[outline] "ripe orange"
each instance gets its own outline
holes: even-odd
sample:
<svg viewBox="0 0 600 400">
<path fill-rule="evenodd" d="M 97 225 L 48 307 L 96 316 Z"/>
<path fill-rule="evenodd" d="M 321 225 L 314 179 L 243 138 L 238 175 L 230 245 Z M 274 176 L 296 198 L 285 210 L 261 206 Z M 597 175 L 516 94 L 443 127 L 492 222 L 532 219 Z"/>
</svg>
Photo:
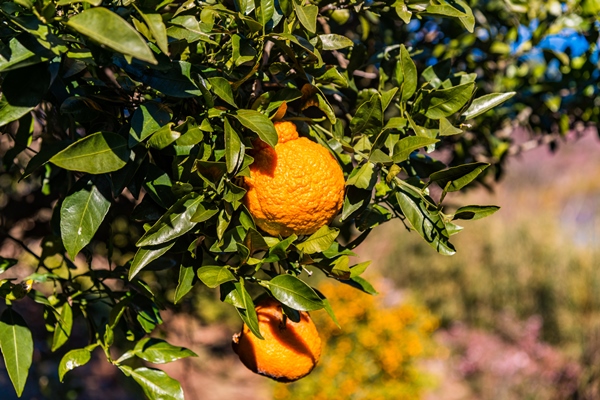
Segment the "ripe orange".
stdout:
<svg viewBox="0 0 600 400">
<path fill-rule="evenodd" d="M 321 227 L 330 223 L 341 208 L 343 202 L 345 183 L 343 173 L 338 163 L 326 148 L 306 138 L 299 138 L 295 124 L 289 121 L 275 122 L 279 140 L 274 149 L 259 141 L 255 145 L 254 162 L 250 167 L 250 176 L 243 180 L 248 191 L 243 201 L 259 227 L 268 233 L 275 236 L 305 235 L 314 233 Z"/>
<path fill-rule="evenodd" d="M 309 374 L 313 369 L 320 358 L 321 350 L 321 341 L 314 323 L 307 312 L 300 312 L 301 317 L 299 322 L 293 322 L 288 318 L 284 319 L 281 304 L 276 300 L 270 297 L 257 304 L 256 308 L 259 324 L 259 328 L 264 340 L 257 338 L 245 324 L 241 332 L 233 336 L 233 348 L 244 365 L 254 372 L 281 382 L 291 382 L 299 379 Z"/>
</svg>

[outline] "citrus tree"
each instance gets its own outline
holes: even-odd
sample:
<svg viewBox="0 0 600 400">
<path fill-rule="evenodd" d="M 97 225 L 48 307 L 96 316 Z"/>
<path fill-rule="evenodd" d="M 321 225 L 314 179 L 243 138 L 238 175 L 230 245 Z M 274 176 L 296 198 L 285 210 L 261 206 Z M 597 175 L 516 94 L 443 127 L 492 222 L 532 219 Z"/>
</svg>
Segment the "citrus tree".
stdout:
<svg viewBox="0 0 600 400">
<path fill-rule="evenodd" d="M 478 93 L 477 75 L 449 62 L 420 62 L 421 47 L 405 43 L 412 21 L 431 21 L 472 38 L 476 18 L 465 0 L 395 1 L 316 1 L 282 0 L 188 1 L 16 0 L 1 2 L 0 48 L 2 160 L 0 241 L 17 243 L 34 260 L 32 273 L 22 279 L 7 279 L 1 282 L 0 293 L 7 305 L 0 318 L 0 344 L 7 371 L 19 397 L 22 393 L 32 361 L 33 343 L 29 319 L 16 311 L 18 301 L 34 301 L 42 309 L 53 352 L 69 347 L 59 366 L 59 378 L 90 360 L 93 351 L 102 349 L 107 360 L 140 385 L 149 399 L 183 399 L 181 385 L 158 369 L 132 366 L 133 358 L 159 364 L 194 355 L 191 351 L 148 336 L 162 321 L 160 313 L 167 301 L 181 302 L 197 283 L 219 290 L 222 300 L 236 309 L 250 334 L 263 339 L 252 295 L 261 292 L 278 299 L 289 322 L 301 321 L 306 311 L 325 309 L 335 322 L 335 313 L 324 295 L 310 286 L 311 274 L 320 274 L 374 295 L 376 289 L 361 276 L 369 262 L 351 265 L 353 251 L 375 227 L 393 219 L 422 237 L 435 251 L 448 256 L 456 252 L 449 238 L 461 230 L 457 220 L 483 218 L 499 209 L 493 206 L 443 207 L 446 195 L 468 186 L 490 165 L 458 145 L 461 135 L 474 136 L 475 119 L 514 96 L 513 92 Z M 177 269 L 177 285 L 171 300 L 156 294 L 142 277 Z M 75 320 L 86 320 L 90 339 L 87 346 L 75 348 L 69 341 Z M 2 272 L 20 263 L 18 259 L 0 258 Z"/>
</svg>

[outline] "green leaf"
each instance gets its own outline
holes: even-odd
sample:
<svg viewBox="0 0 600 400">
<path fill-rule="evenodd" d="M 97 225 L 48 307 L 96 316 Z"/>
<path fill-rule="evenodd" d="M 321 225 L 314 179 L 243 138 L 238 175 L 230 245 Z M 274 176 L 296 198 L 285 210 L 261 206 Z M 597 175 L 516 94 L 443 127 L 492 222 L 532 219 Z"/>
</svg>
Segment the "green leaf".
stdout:
<svg viewBox="0 0 600 400">
<path fill-rule="evenodd" d="M 336 34 L 323 34 L 318 36 L 322 43 L 323 50 L 337 50 L 346 48 L 351 47 L 355 44 L 353 41 L 345 36 L 340 35 Z"/>
<path fill-rule="evenodd" d="M 72 309 L 68 302 L 65 302 L 62 307 L 60 318 L 57 323 L 54 332 L 52 346 L 52 351 L 54 352 L 64 345 L 71 335 L 71 332 L 73 324 L 73 314 Z"/>
<path fill-rule="evenodd" d="M 254 335 L 260 339 L 264 339 L 259 330 L 258 317 L 256 313 L 255 307 L 251 297 L 248 293 L 243 284 L 243 278 L 238 282 L 232 283 L 228 282 L 221 286 L 221 290 L 225 295 L 224 301 L 235 306 L 238 313 L 245 324 L 247 325 Z"/>
<path fill-rule="evenodd" d="M 33 356 L 33 340 L 31 332 L 21 315 L 9 307 L 4 311 L 0 317 L 0 347 L 7 371 L 18 397 L 21 396 L 25 386 Z"/>
<path fill-rule="evenodd" d="M 197 272 L 198 277 L 204 284 L 210 288 L 215 288 L 223 283 L 232 281 L 236 281 L 236 278 L 227 266 L 219 267 L 221 266 L 204 266 L 199 268 Z"/>
<path fill-rule="evenodd" d="M 488 168 L 490 164 L 480 162 L 461 165 L 437 172 L 430 175 L 430 182 L 436 182 L 443 189 L 449 192 L 458 191 L 471 182 L 483 171 Z"/>
<path fill-rule="evenodd" d="M 297 249 L 307 254 L 312 254 L 324 251 L 328 249 L 335 240 L 339 234 L 339 229 L 335 228 L 331 228 L 327 226 L 323 226 L 303 242 L 296 245 Z"/>
<path fill-rule="evenodd" d="M 61 360 L 58 368 L 59 378 L 61 382 L 63 382 L 65 374 L 70 371 L 78 367 L 82 366 L 86 364 L 90 361 L 91 357 L 91 351 L 86 348 L 79 349 L 75 349 L 70 351 L 63 356 Z"/>
<path fill-rule="evenodd" d="M 193 281 L 195 274 L 194 268 L 191 266 L 186 266 L 182 264 L 179 271 L 178 284 L 175 291 L 174 298 L 174 304 L 177 304 L 193 287 Z"/>
<path fill-rule="evenodd" d="M 324 306 L 323 302 L 313 289 L 304 282 L 296 277 L 291 275 L 284 274 L 279 275 L 267 282 L 269 288 L 274 297 L 282 303 L 296 310 L 303 311 L 310 311 L 322 309 Z"/>
<path fill-rule="evenodd" d="M 258 21 L 262 26 L 264 31 L 266 26 L 273 17 L 275 10 L 274 0 L 259 0 L 257 10 L 256 8 L 256 13 Z"/>
<path fill-rule="evenodd" d="M 97 132 L 77 141 L 58 153 L 51 157 L 49 161 L 62 168 L 73 171 L 85 172 L 92 174 L 101 174 L 116 171 L 123 167 L 129 159 L 129 151 L 127 143 L 120 135 L 108 132 Z"/>
<path fill-rule="evenodd" d="M 212 90 L 217 96 L 235 108 L 237 108 L 233 94 L 232 88 L 230 83 L 225 78 L 221 77 L 213 77 L 208 79 L 211 85 Z"/>
<path fill-rule="evenodd" d="M 155 338 L 144 338 L 136 344 L 133 350 L 134 355 L 148 362 L 155 364 L 160 364 L 172 362 L 181 359 L 189 357 L 198 357 L 195 353 L 186 348 L 172 345 L 163 340 Z"/>
<path fill-rule="evenodd" d="M 151 400 L 184 400 L 184 393 L 178 381 L 170 377 L 163 371 L 156 369 L 152 369 L 144 367 L 138 368 L 134 370 L 127 366 L 119 366 L 119 368 L 130 375 L 141 387 L 145 395 Z"/>
<path fill-rule="evenodd" d="M 193 192 L 179 200 L 140 238 L 136 244 L 137 247 L 146 246 L 154 246 L 168 242 L 181 236 L 193 229 L 196 223 L 191 221 L 191 217 L 195 214 L 198 206 L 205 197 Z"/>
<path fill-rule="evenodd" d="M 129 280 L 133 279 L 134 276 L 138 274 L 141 270 L 151 262 L 157 259 L 165 254 L 168 250 L 172 248 L 175 243 L 174 239 L 172 242 L 167 243 L 156 246 L 152 246 L 144 247 L 139 248 L 134 257 L 131 263 L 130 267 L 129 276 Z"/>
<path fill-rule="evenodd" d="M 469 6 L 468 3 L 463 0 L 453 0 L 453 5 L 458 6 L 462 8 L 466 14 L 466 16 L 458 17 L 461 22 L 470 33 L 473 33 L 474 30 L 475 20 L 472 10 Z"/>
<path fill-rule="evenodd" d="M 8 51 L 0 53 L 0 72 L 8 71 L 14 69 L 19 69 L 29 65 L 33 65 L 41 62 L 42 60 L 41 56 L 35 52 L 29 49 L 26 45 L 30 46 L 26 41 L 25 37 L 20 35 L 21 36 L 14 37 L 8 42 Z M 8 53 L 10 58 L 4 58 Z M 25 45 L 21 42 L 25 42 Z"/>
<path fill-rule="evenodd" d="M 427 137 L 419 136 L 409 136 L 400 140 L 395 144 L 392 158 L 395 163 L 398 163 L 407 160 L 412 152 L 421 148 L 437 143 L 439 141 L 436 139 Z"/>
<path fill-rule="evenodd" d="M 361 134 L 369 136 L 375 136 L 381 132 L 383 125 L 383 109 L 380 95 L 376 93 L 367 101 L 360 106 L 356 112 L 350 123 L 350 130 L 354 136 Z"/>
<path fill-rule="evenodd" d="M 498 211 L 501 207 L 493 206 L 467 206 L 459 208 L 454 215 L 453 220 L 459 219 L 466 220 L 475 220 L 483 218 L 493 214 Z"/>
<path fill-rule="evenodd" d="M 157 64 L 155 57 L 143 38 L 135 29 L 117 14 L 103 7 L 89 8 L 72 17 L 68 20 L 67 25 L 76 31 L 98 43 L 122 54 L 137 58 L 152 64 Z"/>
<path fill-rule="evenodd" d="M 439 121 L 439 132 L 440 136 L 447 136 L 454 135 L 462 133 L 462 130 L 453 126 L 446 118 L 442 117 Z"/>
<path fill-rule="evenodd" d="M 10 123 L 19 119 L 31 111 L 35 107 L 31 106 L 14 106 L 8 103 L 5 96 L 2 96 L 2 99 L 0 99 L 0 127 L 4 126 Z"/>
<path fill-rule="evenodd" d="M 449 241 L 449 235 L 446 229 L 443 218 L 438 210 L 430 207 L 425 201 L 417 190 L 406 187 L 401 187 L 396 193 L 396 197 L 401 210 L 412 226 L 426 242 L 442 255 L 454 255 L 455 249 Z"/>
<path fill-rule="evenodd" d="M 374 164 L 370 162 L 367 162 L 358 169 L 355 169 L 348 178 L 346 182 L 346 186 L 351 185 L 361 189 L 370 189 L 374 183 L 374 179 L 372 179 L 377 177 L 374 174 Z"/>
<path fill-rule="evenodd" d="M 95 234 L 108 212 L 111 205 L 110 189 L 108 183 L 105 179 L 97 180 L 90 179 L 88 180 L 84 178 L 78 182 L 74 189 L 74 192 L 67 196 L 62 203 L 60 210 L 60 229 L 62 242 L 70 257 L 74 259 L 81 249 L 89 243 Z"/>
<path fill-rule="evenodd" d="M 261 140 L 273 147 L 277 144 L 278 138 L 277 131 L 276 131 L 272 122 L 267 116 L 259 112 L 252 110 L 238 110 L 233 116 L 245 127 L 256 133 Z"/>
<path fill-rule="evenodd" d="M 227 169 L 227 173 L 232 173 L 239 165 L 243 159 L 245 148 L 239 137 L 237 133 L 231 126 L 228 120 L 226 118 L 224 122 L 225 140 L 225 154 Z"/>
<path fill-rule="evenodd" d="M 161 14 L 157 13 L 143 13 L 140 9 L 136 7 L 137 10 L 152 33 L 152 37 L 156 40 L 156 44 L 163 53 L 168 55 L 169 53 L 167 33 L 165 25 L 162 18 Z"/>
<path fill-rule="evenodd" d="M 138 143 L 146 139 L 159 129 L 164 126 L 170 121 L 172 116 L 171 112 L 164 104 L 151 101 L 141 104 L 135 111 L 131 120 L 131 125 L 129 143 L 129 147 L 133 147 Z"/>
<path fill-rule="evenodd" d="M 514 96 L 517 92 L 509 92 L 505 93 L 493 93 L 485 95 L 473 100 L 473 101 L 469 107 L 465 112 L 461 114 L 466 119 L 472 119 L 503 103 L 507 100 Z"/>
<path fill-rule="evenodd" d="M 339 280 L 343 283 L 349 285 L 366 293 L 372 295 L 377 295 L 378 293 L 374 287 L 366 280 L 359 276 L 350 278 L 349 280 Z"/>
<path fill-rule="evenodd" d="M 401 101 L 405 102 L 411 98 L 416 91 L 418 79 L 416 66 L 411 57 L 408 51 L 404 45 L 400 45 L 400 56 L 396 68 L 396 79 L 401 89 L 400 95 Z"/>
<path fill-rule="evenodd" d="M 394 3 L 396 12 L 397 14 L 403 21 L 406 24 L 410 23 L 412 12 L 409 11 L 407 6 L 404 1 L 405 0 L 401 0 Z"/>
<path fill-rule="evenodd" d="M 294 9 L 299 21 L 306 30 L 314 34 L 316 30 L 317 17 L 319 9 L 317 5 L 307 5 L 305 6 L 297 3 L 296 0 L 292 0 L 294 5 Z"/>
<path fill-rule="evenodd" d="M 209 203 L 201 202 L 198 206 L 195 213 L 189 221 L 198 223 L 206 221 L 210 219 L 220 211 L 218 207 L 214 203 Z"/>
<path fill-rule="evenodd" d="M 443 117 L 447 117 L 460 110 L 469 100 L 473 92 L 474 86 L 474 82 L 470 82 L 446 89 L 441 89 L 435 90 L 430 93 L 424 98 L 423 103 L 424 113 L 426 117 L 433 119 L 439 119 Z"/>
<path fill-rule="evenodd" d="M 152 135 L 148 141 L 148 146 L 156 149 L 160 150 L 164 149 L 170 145 L 181 137 L 181 133 L 173 129 L 174 123 L 170 121 L 169 123 L 156 131 Z"/>
<path fill-rule="evenodd" d="M 453 7 L 449 4 L 443 4 L 439 5 L 431 4 L 426 8 L 425 13 L 445 16 L 448 17 L 467 17 L 466 13 L 460 11 Z"/>
</svg>

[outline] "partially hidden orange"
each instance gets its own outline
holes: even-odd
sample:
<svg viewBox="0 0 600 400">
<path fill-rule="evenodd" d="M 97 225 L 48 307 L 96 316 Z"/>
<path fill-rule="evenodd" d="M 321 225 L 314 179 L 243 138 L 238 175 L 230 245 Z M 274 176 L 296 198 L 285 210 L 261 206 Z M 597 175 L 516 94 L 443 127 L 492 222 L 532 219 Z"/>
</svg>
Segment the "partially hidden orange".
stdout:
<svg viewBox="0 0 600 400">
<path fill-rule="evenodd" d="M 244 323 L 241 333 L 234 335 L 233 340 L 233 348 L 244 365 L 254 372 L 281 382 L 291 382 L 299 379 L 309 374 L 318 362 L 321 354 L 321 340 L 315 325 L 307 312 L 300 312 L 300 322 L 294 322 L 283 314 L 281 304 L 275 299 L 268 297 L 256 305 L 260 331 L 264 339 L 257 338 Z"/>
<path fill-rule="evenodd" d="M 303 137 L 299 138 L 295 123 L 288 121 L 281 121 L 274 124 L 278 134 L 278 144 L 273 148 L 260 141 L 255 142 L 254 162 L 250 167 L 250 176 L 243 179 L 247 192 L 244 202 L 259 228 L 272 235 L 286 237 L 293 234 L 300 235 L 312 234 L 325 225 L 330 224 L 341 208 L 343 203 L 345 183 L 344 176 L 339 164 L 329 151 L 323 146 Z"/>
</svg>

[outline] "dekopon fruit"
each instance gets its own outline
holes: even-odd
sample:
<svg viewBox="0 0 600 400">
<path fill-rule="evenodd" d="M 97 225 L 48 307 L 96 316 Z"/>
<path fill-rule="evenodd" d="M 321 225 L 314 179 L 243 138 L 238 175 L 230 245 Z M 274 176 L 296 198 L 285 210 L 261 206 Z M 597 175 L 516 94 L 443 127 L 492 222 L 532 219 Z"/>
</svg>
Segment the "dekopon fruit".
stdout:
<svg viewBox="0 0 600 400">
<path fill-rule="evenodd" d="M 326 148 L 306 138 L 299 138 L 295 124 L 289 121 L 275 122 L 275 127 L 278 133 L 278 143 L 274 149 L 259 141 L 255 146 L 254 162 L 250 167 L 250 177 L 246 177 L 244 182 L 248 191 L 244 199 L 245 204 L 259 227 L 268 233 L 275 236 L 305 235 L 314 233 L 321 227 L 330 223 L 342 207 L 345 183 L 343 173 L 338 163 Z"/>
<path fill-rule="evenodd" d="M 314 323 L 307 312 L 300 312 L 300 322 L 294 322 L 283 314 L 281 304 L 275 299 L 269 297 L 257 304 L 256 308 L 259 324 L 259 329 L 264 339 L 257 338 L 244 323 L 241 333 L 234 335 L 233 340 L 233 348 L 245 366 L 254 372 L 281 382 L 290 382 L 300 379 L 311 372 L 320 358 L 321 350 L 321 341 Z"/>
</svg>

